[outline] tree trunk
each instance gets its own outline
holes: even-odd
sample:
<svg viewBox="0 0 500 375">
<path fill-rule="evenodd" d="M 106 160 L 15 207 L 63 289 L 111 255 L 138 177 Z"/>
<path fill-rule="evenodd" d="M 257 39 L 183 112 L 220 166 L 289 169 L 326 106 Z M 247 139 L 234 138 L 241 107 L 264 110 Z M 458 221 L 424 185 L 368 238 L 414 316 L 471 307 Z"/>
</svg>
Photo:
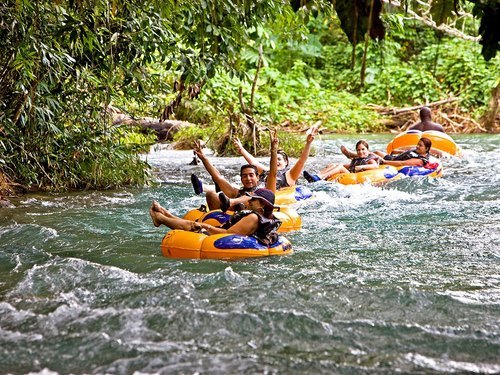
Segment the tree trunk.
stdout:
<svg viewBox="0 0 500 375">
<path fill-rule="evenodd" d="M 483 115 L 482 120 L 483 125 L 487 132 L 491 133 L 495 131 L 495 128 L 499 128 L 500 124 L 497 119 L 499 115 L 500 99 L 500 83 L 492 91 L 491 95 L 492 95 L 491 99 L 490 99 L 488 111 Z"/>
<path fill-rule="evenodd" d="M 158 142 L 168 141 L 172 141 L 175 134 L 180 128 L 188 126 L 193 126 L 195 125 L 185 121 L 171 120 L 160 121 L 154 118 L 149 118 L 135 119 L 122 113 L 115 113 L 113 116 L 113 125 L 119 125 L 136 126 L 140 128 L 142 133 L 146 133 L 152 131 L 156 133 Z"/>
</svg>

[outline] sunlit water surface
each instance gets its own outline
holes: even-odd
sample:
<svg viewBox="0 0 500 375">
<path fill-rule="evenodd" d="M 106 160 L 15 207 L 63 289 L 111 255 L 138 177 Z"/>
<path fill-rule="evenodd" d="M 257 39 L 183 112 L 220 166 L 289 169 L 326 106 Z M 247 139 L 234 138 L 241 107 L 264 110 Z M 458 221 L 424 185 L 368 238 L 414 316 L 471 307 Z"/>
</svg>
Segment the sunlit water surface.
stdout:
<svg viewBox="0 0 500 375">
<path fill-rule="evenodd" d="M 442 179 L 410 178 L 382 187 L 336 185 L 324 182 L 313 184 L 314 198 L 295 206 L 303 219 L 303 230 L 287 234 L 295 249 L 293 255 L 240 261 L 174 260 L 162 257 L 159 246 L 166 229 L 153 227 L 147 209 L 154 198 L 179 215 L 203 203 L 203 196 L 194 196 L 188 176 L 195 172 L 208 181 L 203 166 L 190 166 L 192 152 L 157 149 L 146 156 L 161 183 L 156 187 L 115 191 L 28 195 L 14 201 L 17 208 L 0 210 L 0 373 L 185 374 L 236 374 L 479 373 L 500 373 L 500 176 L 499 158 L 500 136 L 455 136 L 464 151 L 464 158 L 445 161 L 445 173 Z M 330 161 L 344 162 L 338 147 L 344 143 L 353 148 L 356 138 L 344 136 L 315 141 L 317 155 L 308 160 L 307 169 L 316 171 Z M 237 184 L 242 158 L 212 158 L 214 164 Z M 369 135 L 367 139 L 374 149 L 382 149 L 390 139 L 390 135 Z"/>
</svg>

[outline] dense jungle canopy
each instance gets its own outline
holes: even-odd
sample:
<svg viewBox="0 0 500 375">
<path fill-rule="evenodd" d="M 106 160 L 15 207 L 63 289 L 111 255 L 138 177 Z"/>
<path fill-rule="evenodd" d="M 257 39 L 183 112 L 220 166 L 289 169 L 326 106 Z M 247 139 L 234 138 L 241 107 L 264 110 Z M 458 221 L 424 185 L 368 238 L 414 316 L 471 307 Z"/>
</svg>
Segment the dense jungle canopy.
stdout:
<svg viewBox="0 0 500 375">
<path fill-rule="evenodd" d="M 0 189 L 3 195 L 14 193 L 13 188 L 35 187 L 49 189 L 109 188 L 129 184 L 143 184 L 149 181 L 149 167 L 138 155 L 156 141 L 156 133 L 142 133 L 118 118 L 138 119 L 149 118 L 149 123 L 161 128 L 172 120 L 182 120 L 197 125 L 182 127 L 175 134 L 176 140 L 204 139 L 221 153 L 231 153 L 228 137 L 237 133 L 257 150 L 267 142 L 260 138 L 260 128 L 277 126 L 283 137 L 283 145 L 293 153 L 297 141 L 282 132 L 290 129 L 301 130 L 319 121 L 324 132 L 359 132 L 401 130 L 412 120 L 416 108 L 430 103 L 449 132 L 497 131 L 500 95 L 500 64 L 498 55 L 500 36 L 500 1 L 493 0 L 384 1 L 380 0 L 292 1 L 260 0 L 140 0 L 111 1 L 105 0 L 7 0 L 0 5 Z"/>
</svg>

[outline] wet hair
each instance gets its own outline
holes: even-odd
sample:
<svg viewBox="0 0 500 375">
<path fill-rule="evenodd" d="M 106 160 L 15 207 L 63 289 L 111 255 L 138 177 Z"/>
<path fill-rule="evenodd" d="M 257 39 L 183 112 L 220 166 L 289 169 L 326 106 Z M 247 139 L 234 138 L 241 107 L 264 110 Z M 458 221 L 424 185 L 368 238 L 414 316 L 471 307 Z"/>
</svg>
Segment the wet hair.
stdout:
<svg viewBox="0 0 500 375">
<path fill-rule="evenodd" d="M 278 150 L 277 153 L 282 155 L 286 163 L 286 167 L 288 167 L 289 163 L 289 159 L 287 154 L 286 152 L 282 150 Z"/>
<path fill-rule="evenodd" d="M 426 149 L 426 150 L 428 153 L 431 148 L 432 144 L 431 140 L 425 137 L 421 137 L 423 138 L 420 138 L 420 142 L 421 140 L 424 145 L 425 145 Z"/>
<path fill-rule="evenodd" d="M 357 151 L 358 146 L 360 145 L 364 145 L 367 149 L 368 150 L 369 150 L 369 146 L 367 142 L 368 141 L 362 140 L 361 140 L 357 142 L 355 147 Z"/>
<path fill-rule="evenodd" d="M 258 176 L 259 175 L 257 167 L 254 165 L 248 164 L 244 164 L 240 169 L 240 177 L 242 176 L 244 168 L 245 169 L 250 169 L 250 168 L 254 170 L 256 175 Z"/>
</svg>

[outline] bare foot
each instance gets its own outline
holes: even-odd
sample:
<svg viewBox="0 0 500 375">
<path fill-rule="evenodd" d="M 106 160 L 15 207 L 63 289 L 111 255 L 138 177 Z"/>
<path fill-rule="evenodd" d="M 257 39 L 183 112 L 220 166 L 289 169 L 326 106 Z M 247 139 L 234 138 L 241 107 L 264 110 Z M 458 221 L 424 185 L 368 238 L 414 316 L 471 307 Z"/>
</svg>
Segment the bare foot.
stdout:
<svg viewBox="0 0 500 375">
<path fill-rule="evenodd" d="M 161 212 L 161 208 L 162 208 L 160 204 L 155 200 L 153 200 L 151 207 L 153 211 Z"/>
<path fill-rule="evenodd" d="M 153 204 L 150 208 L 149 212 L 152 220 L 155 227 L 159 227 L 160 225 L 156 217 L 156 212 L 158 212 L 154 210 L 154 202 Z"/>
<path fill-rule="evenodd" d="M 174 218 L 175 216 L 170 213 L 170 212 L 160 205 L 157 201 L 153 201 L 152 206 L 153 210 L 161 213 L 166 216 L 170 218 Z"/>
</svg>

